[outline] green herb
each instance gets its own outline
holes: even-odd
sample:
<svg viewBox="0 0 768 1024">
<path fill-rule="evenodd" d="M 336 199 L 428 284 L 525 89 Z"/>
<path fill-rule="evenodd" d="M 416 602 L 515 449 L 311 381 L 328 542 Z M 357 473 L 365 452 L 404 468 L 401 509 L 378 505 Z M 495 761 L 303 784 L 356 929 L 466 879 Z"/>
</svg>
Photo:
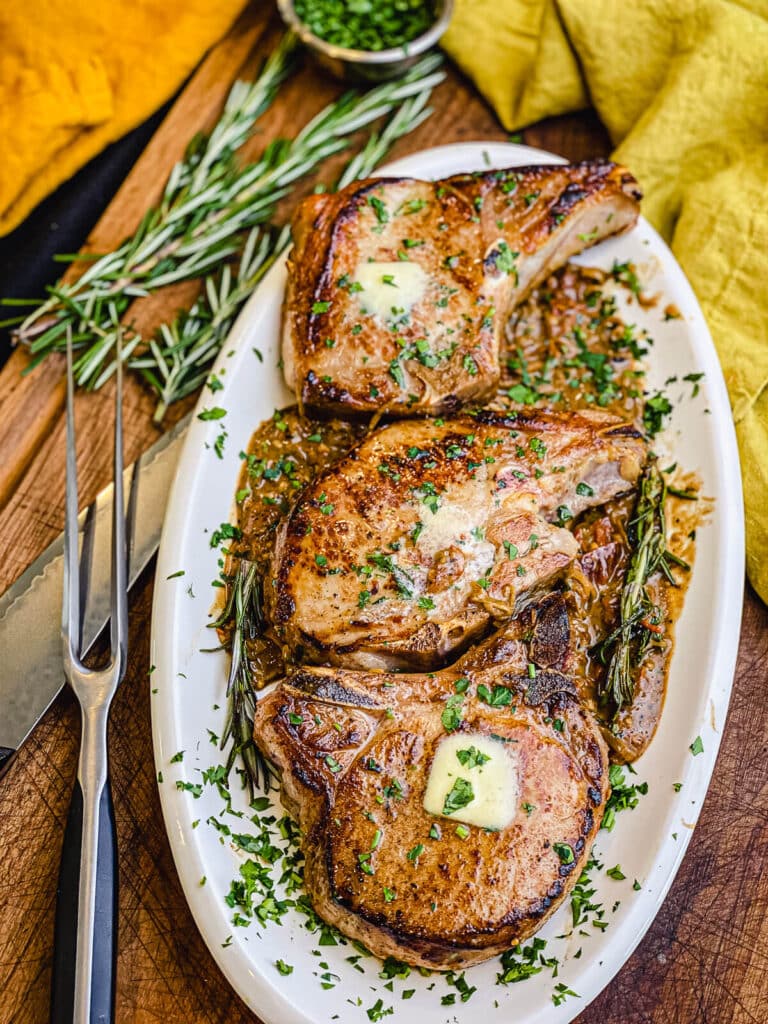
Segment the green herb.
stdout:
<svg viewBox="0 0 768 1024">
<path fill-rule="evenodd" d="M 279 959 L 275 962 L 275 966 L 280 974 L 284 976 L 290 975 L 294 970 L 293 966 L 286 963 L 281 959 Z"/>
<path fill-rule="evenodd" d="M 318 37 L 336 46 L 357 50 L 376 51 L 403 46 L 428 30 L 434 21 L 433 7 L 424 0 L 378 0 L 372 3 L 367 0 L 295 0 L 294 9 L 299 19 Z"/>
<path fill-rule="evenodd" d="M 624 704 L 632 702 L 635 684 L 633 670 L 641 663 L 652 637 L 657 634 L 660 615 L 649 596 L 646 587 L 648 580 L 658 569 L 673 583 L 670 564 L 679 561 L 667 550 L 665 510 L 666 485 L 655 458 L 649 462 L 640 481 L 640 491 L 632 522 L 632 550 L 622 589 L 620 605 L 620 625 L 602 643 L 598 650 L 600 658 L 608 667 L 600 692 L 602 702 L 613 704 L 614 716 Z"/>
<path fill-rule="evenodd" d="M 702 742 L 701 736 L 697 736 L 693 743 L 691 744 L 689 748 L 691 752 L 694 756 L 701 754 L 704 750 L 703 740 Z"/>
<path fill-rule="evenodd" d="M 220 741 L 220 750 L 230 747 L 225 768 L 228 777 L 237 757 L 241 758 L 246 771 L 245 778 L 253 801 L 255 788 L 270 789 L 271 770 L 267 761 L 253 740 L 253 718 L 257 697 L 256 693 L 260 680 L 254 679 L 246 642 L 263 633 L 264 627 L 261 599 L 261 579 L 254 563 L 241 559 L 230 585 L 227 602 L 220 615 L 210 627 L 231 630 L 231 661 L 226 691 L 227 707 L 224 727 Z"/>
<path fill-rule="evenodd" d="M 559 1006 L 568 997 L 580 998 L 577 993 L 562 983 L 558 983 L 555 987 L 555 991 L 552 996 L 552 1000 L 555 1006 Z"/>
<path fill-rule="evenodd" d="M 465 825 L 461 824 L 456 827 L 455 831 L 458 838 L 464 840 L 468 838 L 470 834 L 470 829 Z"/>
<path fill-rule="evenodd" d="M 508 559 L 512 560 L 518 556 L 518 550 L 517 546 L 508 540 L 504 540 L 503 543 L 504 548 L 507 554 Z"/>
<path fill-rule="evenodd" d="M 473 745 L 466 749 L 461 749 L 457 751 L 456 756 L 462 766 L 471 768 L 481 766 L 491 760 L 490 756 L 485 754 L 480 751 Z"/>
<path fill-rule="evenodd" d="M 643 423 L 646 431 L 649 437 L 653 437 L 662 430 L 664 422 L 664 417 L 670 414 L 673 408 L 668 398 L 662 392 L 659 392 L 646 399 L 643 412 Z"/>
<path fill-rule="evenodd" d="M 463 699 L 462 694 L 458 693 L 448 697 L 446 701 L 445 707 L 441 715 L 441 720 L 444 728 L 449 732 L 454 731 L 461 724 L 462 718 L 462 711 Z"/>
<path fill-rule="evenodd" d="M 493 707 L 503 707 L 508 706 L 511 702 L 512 693 L 510 689 L 501 685 L 494 685 L 492 692 L 484 683 L 477 686 L 477 695 L 479 699 Z"/>
<path fill-rule="evenodd" d="M 611 765 L 609 771 L 609 780 L 611 787 L 611 791 L 600 828 L 610 831 L 614 828 L 616 814 L 627 809 L 633 809 L 637 806 L 640 796 L 647 794 L 648 790 L 647 782 L 636 784 L 627 784 L 623 767 L 619 765 Z M 627 766 L 630 771 L 631 766 Z"/>
<path fill-rule="evenodd" d="M 497 984 L 507 985 L 523 981 L 541 972 L 546 964 L 542 953 L 546 947 L 546 940 L 537 937 L 527 946 L 516 945 L 503 953 L 500 959 L 502 970 L 497 976 Z"/>
<path fill-rule="evenodd" d="M 375 1004 L 366 1010 L 369 1021 L 376 1022 L 382 1020 L 384 1016 L 391 1015 L 394 1011 L 393 1007 L 384 1008 L 383 1001 L 380 997 Z"/>
<path fill-rule="evenodd" d="M 407 855 L 407 859 L 412 862 L 416 862 L 421 855 L 424 851 L 425 847 L 422 843 L 417 843 L 412 849 L 408 851 Z"/>
<path fill-rule="evenodd" d="M 449 815 L 466 806 L 474 799 L 474 793 L 472 785 L 470 781 L 459 776 L 455 781 L 449 793 L 446 795 L 442 812 L 445 815 Z"/>
<path fill-rule="evenodd" d="M 618 881 L 624 880 L 626 877 L 621 870 L 618 864 L 612 868 L 606 870 L 606 875 L 611 878 Z"/>
<path fill-rule="evenodd" d="M 554 851 L 558 856 L 562 864 L 567 865 L 572 864 L 575 859 L 574 851 L 570 845 L 565 843 L 553 843 L 552 847 Z"/>
</svg>

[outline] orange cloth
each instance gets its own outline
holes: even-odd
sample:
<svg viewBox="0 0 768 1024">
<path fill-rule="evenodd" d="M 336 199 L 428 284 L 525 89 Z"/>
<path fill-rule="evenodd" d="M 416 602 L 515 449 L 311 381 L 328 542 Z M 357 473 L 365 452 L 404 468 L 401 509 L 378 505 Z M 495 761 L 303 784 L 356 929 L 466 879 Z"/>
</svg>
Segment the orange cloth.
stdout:
<svg viewBox="0 0 768 1024">
<path fill-rule="evenodd" d="M 170 97 L 208 49 L 226 33 L 246 0 L 102 0 L 8 0 L 0 3 L 0 138 L 4 141 L 0 167 L 0 235 L 9 232 L 45 196 L 107 145 L 141 122 Z"/>
</svg>

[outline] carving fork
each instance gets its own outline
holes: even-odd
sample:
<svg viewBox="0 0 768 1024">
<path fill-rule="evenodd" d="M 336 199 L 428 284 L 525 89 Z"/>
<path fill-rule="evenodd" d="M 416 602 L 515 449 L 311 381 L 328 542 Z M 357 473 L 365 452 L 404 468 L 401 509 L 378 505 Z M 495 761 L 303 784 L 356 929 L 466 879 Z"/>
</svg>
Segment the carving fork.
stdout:
<svg viewBox="0 0 768 1024">
<path fill-rule="evenodd" d="M 127 652 L 127 554 L 123 483 L 122 389 L 122 350 L 118 335 L 114 440 L 114 485 L 112 518 L 110 660 L 106 667 L 95 671 L 82 665 L 82 625 L 88 590 L 90 550 L 88 530 L 84 535 L 82 558 L 78 561 L 78 507 L 72 343 L 71 334 L 67 337 L 66 519 L 64 537 L 64 580 L 62 610 L 63 671 L 81 706 L 82 732 L 78 768 L 63 844 L 56 911 L 51 1008 L 51 1024 L 112 1024 L 114 1013 L 118 875 L 116 832 L 108 770 L 107 725 L 111 700 L 125 672 Z"/>
</svg>

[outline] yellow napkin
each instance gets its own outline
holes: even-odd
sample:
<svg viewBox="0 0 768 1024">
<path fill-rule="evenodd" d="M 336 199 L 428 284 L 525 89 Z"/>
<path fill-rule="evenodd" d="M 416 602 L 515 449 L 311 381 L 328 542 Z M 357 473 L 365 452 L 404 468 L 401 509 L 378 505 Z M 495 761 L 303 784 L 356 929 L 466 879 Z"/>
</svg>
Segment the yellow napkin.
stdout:
<svg viewBox="0 0 768 1024">
<path fill-rule="evenodd" d="M 508 129 L 516 129 L 541 118 L 594 106 L 616 146 L 614 157 L 629 166 L 645 189 L 644 213 L 669 241 L 697 294 L 715 340 L 729 391 L 740 449 L 746 510 L 747 566 L 751 581 L 764 600 L 768 601 L 768 158 L 768 0 L 635 0 L 631 5 L 612 0 L 457 0 L 455 14 L 444 41 L 447 50 L 483 91 Z"/>
<path fill-rule="evenodd" d="M 4 140 L 0 167 L 0 236 L 19 224 L 35 204 L 103 148 L 150 115 L 174 92 L 211 44 L 220 39 L 244 5 L 245 0 L 101 0 L 8 0 L 0 3 L 0 139 Z"/>
</svg>

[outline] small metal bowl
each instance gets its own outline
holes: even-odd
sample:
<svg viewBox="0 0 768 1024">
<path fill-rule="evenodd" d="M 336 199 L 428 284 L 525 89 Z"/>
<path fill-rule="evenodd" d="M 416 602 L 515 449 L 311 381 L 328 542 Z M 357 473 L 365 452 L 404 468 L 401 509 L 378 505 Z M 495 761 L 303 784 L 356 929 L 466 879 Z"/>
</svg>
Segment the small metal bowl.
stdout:
<svg viewBox="0 0 768 1024">
<path fill-rule="evenodd" d="M 435 0 L 435 20 L 429 29 L 403 46 L 377 51 L 351 49 L 333 45 L 313 34 L 295 13 L 293 0 L 277 0 L 278 9 L 285 24 L 294 31 L 319 64 L 335 76 L 345 81 L 360 84 L 381 82 L 397 77 L 416 63 L 422 55 L 435 46 L 447 28 L 453 11 L 453 0 Z"/>
</svg>

